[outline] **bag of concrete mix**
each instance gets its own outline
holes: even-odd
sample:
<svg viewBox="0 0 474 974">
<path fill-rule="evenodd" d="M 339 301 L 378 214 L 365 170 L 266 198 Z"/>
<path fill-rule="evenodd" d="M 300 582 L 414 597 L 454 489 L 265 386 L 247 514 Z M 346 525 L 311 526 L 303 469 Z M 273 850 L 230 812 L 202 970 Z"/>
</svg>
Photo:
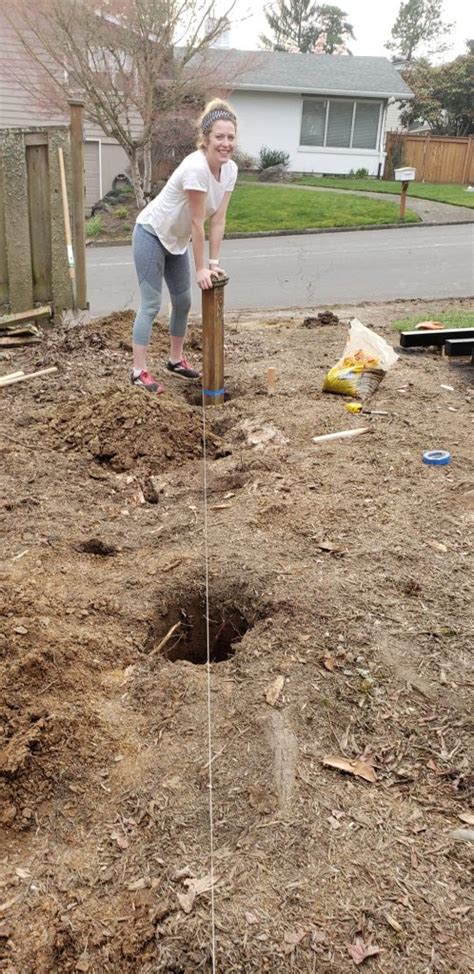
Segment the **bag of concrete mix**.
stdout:
<svg viewBox="0 0 474 974">
<path fill-rule="evenodd" d="M 350 324 L 349 336 L 341 358 L 334 367 L 329 370 L 324 380 L 323 391 L 349 396 L 361 400 L 366 400 L 375 392 L 389 368 L 397 362 L 398 356 L 390 345 L 381 337 L 354 318 Z"/>
</svg>

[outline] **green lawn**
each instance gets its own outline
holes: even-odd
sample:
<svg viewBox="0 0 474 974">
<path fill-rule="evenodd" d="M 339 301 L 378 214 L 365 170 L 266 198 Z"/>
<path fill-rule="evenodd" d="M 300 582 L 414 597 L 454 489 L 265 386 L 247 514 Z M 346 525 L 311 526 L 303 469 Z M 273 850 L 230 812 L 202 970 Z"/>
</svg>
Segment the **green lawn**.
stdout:
<svg viewBox="0 0 474 974">
<path fill-rule="evenodd" d="M 474 328 L 474 311 L 456 311 L 438 314 L 436 311 L 436 305 L 434 304 L 432 310 L 420 314 L 395 321 L 392 327 L 397 331 L 401 332 L 415 330 L 416 325 L 420 322 L 432 320 L 439 321 L 450 328 Z"/>
<path fill-rule="evenodd" d="M 348 177 L 316 177 L 307 175 L 295 179 L 296 184 L 312 185 L 321 187 L 351 190 L 370 191 L 380 193 L 400 193 L 400 183 L 395 181 L 379 180 L 365 178 L 359 179 Z M 433 184 L 414 181 L 409 185 L 408 196 L 452 204 L 459 206 L 474 207 L 474 193 L 468 191 L 459 184 Z"/>
<path fill-rule="evenodd" d="M 321 194 L 283 187 L 272 187 L 253 185 L 238 185 L 232 196 L 226 222 L 226 232 L 249 232 L 359 226 L 399 223 L 399 205 L 391 201 L 382 201 L 347 194 Z M 408 209 L 404 222 L 419 222 L 419 217 Z"/>
</svg>

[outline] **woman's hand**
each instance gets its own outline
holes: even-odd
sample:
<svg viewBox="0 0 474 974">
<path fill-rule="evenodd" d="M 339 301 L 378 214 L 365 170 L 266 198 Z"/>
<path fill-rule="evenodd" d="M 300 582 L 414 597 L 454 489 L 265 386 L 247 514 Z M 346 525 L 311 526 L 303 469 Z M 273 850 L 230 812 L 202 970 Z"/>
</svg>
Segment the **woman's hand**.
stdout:
<svg viewBox="0 0 474 974">
<path fill-rule="evenodd" d="M 226 277 L 228 276 L 226 272 L 219 266 L 215 266 L 213 265 L 211 269 L 211 274 L 215 275 L 218 277 Z"/>
<path fill-rule="evenodd" d="M 201 289 L 204 290 L 211 289 L 213 286 L 212 276 L 210 275 L 215 272 L 207 268 L 202 268 L 196 271 L 196 282 Z"/>
</svg>

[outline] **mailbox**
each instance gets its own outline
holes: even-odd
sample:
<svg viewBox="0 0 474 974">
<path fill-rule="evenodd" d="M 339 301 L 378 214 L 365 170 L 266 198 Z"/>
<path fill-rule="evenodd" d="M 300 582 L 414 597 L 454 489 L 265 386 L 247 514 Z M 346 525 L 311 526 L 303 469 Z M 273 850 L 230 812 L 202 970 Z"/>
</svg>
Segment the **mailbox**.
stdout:
<svg viewBox="0 0 474 974">
<path fill-rule="evenodd" d="M 408 181 L 415 180 L 416 174 L 416 169 L 411 167 L 402 167 L 404 168 L 395 169 L 394 174 L 395 179 L 403 182 Z"/>
</svg>

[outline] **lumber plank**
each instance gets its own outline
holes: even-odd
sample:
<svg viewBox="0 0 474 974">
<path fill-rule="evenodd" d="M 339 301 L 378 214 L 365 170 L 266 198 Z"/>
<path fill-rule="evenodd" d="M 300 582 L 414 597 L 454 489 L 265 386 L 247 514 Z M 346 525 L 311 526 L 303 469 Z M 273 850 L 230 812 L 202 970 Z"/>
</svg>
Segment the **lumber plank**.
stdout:
<svg viewBox="0 0 474 974">
<path fill-rule="evenodd" d="M 474 328 L 464 328 L 460 329 L 447 329 L 432 331 L 418 331 L 402 332 L 400 335 L 400 346 L 405 348 L 414 347 L 426 347 L 435 346 L 442 347 L 447 340 L 461 338 L 474 338 Z"/>
<path fill-rule="evenodd" d="M 48 304 L 35 308 L 29 310 L 6 315 L 0 316 L 0 329 L 6 325 L 44 318 L 52 318 L 52 306 Z"/>
<path fill-rule="evenodd" d="M 444 349 L 447 356 L 470 356 L 474 351 L 474 338 L 470 338 L 448 339 L 445 343 Z"/>
</svg>

